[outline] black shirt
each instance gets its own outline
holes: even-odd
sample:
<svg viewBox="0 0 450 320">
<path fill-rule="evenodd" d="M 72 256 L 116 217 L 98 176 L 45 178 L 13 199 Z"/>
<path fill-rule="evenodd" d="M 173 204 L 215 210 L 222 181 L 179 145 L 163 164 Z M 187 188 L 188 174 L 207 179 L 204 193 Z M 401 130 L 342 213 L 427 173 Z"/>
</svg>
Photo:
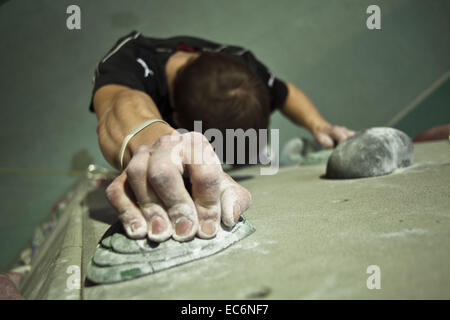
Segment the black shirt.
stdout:
<svg viewBox="0 0 450 320">
<path fill-rule="evenodd" d="M 119 39 L 115 45 L 107 54 L 98 65 L 93 79 L 94 83 L 93 96 L 96 90 L 107 84 L 120 84 L 146 93 L 153 99 L 163 118 L 172 125 L 172 109 L 170 105 L 165 68 L 168 59 L 176 50 L 191 51 L 200 51 L 221 52 L 240 57 L 266 84 L 270 93 L 272 111 L 283 105 L 287 95 L 287 88 L 284 82 L 277 78 L 249 51 L 241 47 L 215 43 L 207 40 L 186 36 L 182 36 L 163 39 L 143 36 L 139 32 L 134 31 Z M 92 97 L 89 109 L 94 113 Z"/>
</svg>

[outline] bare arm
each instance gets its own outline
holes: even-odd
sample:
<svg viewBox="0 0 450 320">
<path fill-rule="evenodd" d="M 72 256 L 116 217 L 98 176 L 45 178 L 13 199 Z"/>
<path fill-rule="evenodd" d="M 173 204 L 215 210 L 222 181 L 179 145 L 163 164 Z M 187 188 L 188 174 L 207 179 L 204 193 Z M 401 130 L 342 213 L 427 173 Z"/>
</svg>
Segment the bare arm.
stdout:
<svg viewBox="0 0 450 320">
<path fill-rule="evenodd" d="M 287 82 L 286 84 L 288 88 L 288 95 L 284 105 L 281 111 L 283 114 L 296 124 L 305 127 L 313 132 L 315 128 L 327 125 L 330 125 L 320 114 L 312 102 L 301 90 L 296 87 L 291 83 Z"/>
<path fill-rule="evenodd" d="M 145 121 L 152 119 L 160 119 L 162 118 L 153 100 L 146 94 L 140 91 L 131 89 L 127 87 L 119 85 L 107 85 L 98 89 L 94 96 L 94 108 L 98 118 L 98 123 L 97 130 L 100 148 L 106 160 L 115 168 L 119 168 L 120 166 L 118 157 L 123 139 L 136 127 Z M 124 165 L 127 164 L 140 146 L 150 144 L 156 141 L 160 136 L 170 134 L 175 130 L 162 122 L 157 122 L 144 129 L 132 138 L 128 144 L 124 157 Z"/>
<path fill-rule="evenodd" d="M 354 132 L 344 127 L 337 126 L 333 126 L 322 117 L 317 109 L 309 98 L 299 89 L 291 83 L 287 82 L 286 84 L 288 88 L 288 95 L 284 105 L 281 109 L 282 114 L 284 115 L 297 125 L 303 126 L 310 130 L 319 143 L 327 147 L 334 147 L 334 141 L 340 142 L 354 134 Z"/>
</svg>

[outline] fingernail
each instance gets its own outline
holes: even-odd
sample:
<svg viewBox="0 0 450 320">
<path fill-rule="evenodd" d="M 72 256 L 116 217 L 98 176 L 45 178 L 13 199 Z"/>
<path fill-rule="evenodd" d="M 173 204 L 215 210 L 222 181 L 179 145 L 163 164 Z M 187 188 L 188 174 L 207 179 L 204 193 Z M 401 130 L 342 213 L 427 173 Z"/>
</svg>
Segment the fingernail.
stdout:
<svg viewBox="0 0 450 320">
<path fill-rule="evenodd" d="M 233 208 L 233 212 L 234 222 L 237 223 L 239 219 L 241 211 L 240 213 L 240 205 L 237 203 L 236 203 Z"/>
<path fill-rule="evenodd" d="M 213 236 L 216 232 L 216 223 L 213 221 L 206 221 L 202 223 L 201 228 L 202 232 L 205 234 L 209 236 Z"/>
<path fill-rule="evenodd" d="M 167 228 L 167 224 L 165 220 L 160 217 L 156 217 L 152 219 L 151 226 L 151 233 L 157 235 L 155 234 L 160 234 L 164 232 Z"/>
<path fill-rule="evenodd" d="M 134 221 L 127 225 L 126 228 L 128 232 L 126 233 L 130 236 L 140 236 L 144 234 L 145 234 L 146 230 L 145 230 L 146 228 L 142 223 L 138 221 Z"/>
<path fill-rule="evenodd" d="M 142 226 L 142 224 L 138 221 L 134 221 L 136 222 L 132 222 L 131 225 L 131 230 L 133 233 L 139 230 Z"/>
<path fill-rule="evenodd" d="M 177 220 L 175 226 L 175 231 L 177 235 L 183 236 L 187 234 L 191 231 L 193 224 L 191 221 L 183 217 L 182 217 L 178 219 Z"/>
</svg>

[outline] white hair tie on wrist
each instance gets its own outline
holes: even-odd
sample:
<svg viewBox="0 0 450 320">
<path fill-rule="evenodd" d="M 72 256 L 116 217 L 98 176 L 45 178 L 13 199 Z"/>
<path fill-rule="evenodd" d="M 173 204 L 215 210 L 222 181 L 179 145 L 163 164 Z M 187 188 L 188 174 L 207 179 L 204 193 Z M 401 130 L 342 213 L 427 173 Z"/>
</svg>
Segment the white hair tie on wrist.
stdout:
<svg viewBox="0 0 450 320">
<path fill-rule="evenodd" d="M 164 123 L 168 125 L 169 124 L 165 121 L 161 119 L 152 119 L 142 123 L 134 129 L 124 138 L 120 151 L 119 156 L 120 166 L 123 171 L 123 159 L 126 148 L 128 143 L 134 135 L 135 135 L 148 126 L 156 122 L 160 122 Z"/>
</svg>

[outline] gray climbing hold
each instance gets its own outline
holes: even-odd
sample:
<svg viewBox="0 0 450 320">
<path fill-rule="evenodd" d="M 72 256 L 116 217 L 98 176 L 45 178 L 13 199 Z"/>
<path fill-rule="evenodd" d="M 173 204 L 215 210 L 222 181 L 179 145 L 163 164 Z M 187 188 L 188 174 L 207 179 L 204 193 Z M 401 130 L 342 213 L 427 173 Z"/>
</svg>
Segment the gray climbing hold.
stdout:
<svg viewBox="0 0 450 320">
<path fill-rule="evenodd" d="M 157 243 L 151 242 L 145 239 L 135 240 L 128 238 L 125 234 L 119 223 L 115 224 L 108 230 L 103 238 L 98 245 L 91 260 L 88 264 L 87 271 L 87 278 L 95 283 L 111 283 L 123 281 L 150 274 L 212 255 L 217 253 L 227 248 L 236 242 L 246 237 L 254 232 L 255 228 L 248 220 L 241 216 L 239 221 L 232 229 L 226 228 L 222 225 L 215 237 L 211 239 L 204 239 L 196 238 L 187 242 L 180 242 L 170 239 L 162 243 Z"/>
<path fill-rule="evenodd" d="M 371 177 L 389 174 L 398 168 L 410 166 L 413 161 L 413 144 L 410 138 L 404 133 L 396 129 L 383 127 L 367 129 L 359 132 L 338 145 L 328 160 L 326 172 L 326 178 L 341 179 Z"/>
</svg>

